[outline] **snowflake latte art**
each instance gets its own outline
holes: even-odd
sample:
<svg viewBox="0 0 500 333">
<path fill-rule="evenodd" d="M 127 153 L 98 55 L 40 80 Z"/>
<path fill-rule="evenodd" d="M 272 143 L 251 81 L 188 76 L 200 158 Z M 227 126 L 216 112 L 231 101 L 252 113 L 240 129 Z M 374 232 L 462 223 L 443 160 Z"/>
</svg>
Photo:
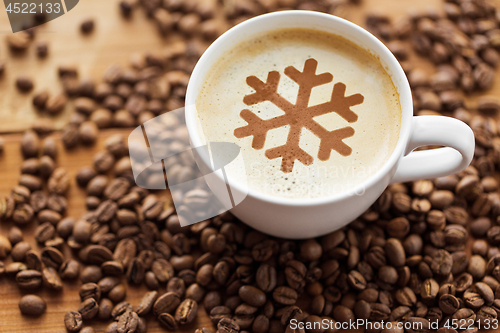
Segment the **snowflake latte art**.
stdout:
<svg viewBox="0 0 500 333">
<path fill-rule="evenodd" d="M 401 121 L 401 111 L 398 94 L 389 75 L 376 57 L 360 47 L 338 36 L 319 31 L 303 29 L 284 29 L 254 37 L 239 44 L 215 63 L 208 73 L 196 101 L 200 132 L 204 134 L 204 140 L 212 142 L 233 142 L 240 146 L 244 162 L 247 182 L 252 189 L 272 195 L 297 199 L 320 197 L 348 191 L 374 174 L 389 158 L 398 141 Z M 236 167 L 226 169 L 229 178 L 235 181 L 242 179 L 242 170 Z"/>
</svg>

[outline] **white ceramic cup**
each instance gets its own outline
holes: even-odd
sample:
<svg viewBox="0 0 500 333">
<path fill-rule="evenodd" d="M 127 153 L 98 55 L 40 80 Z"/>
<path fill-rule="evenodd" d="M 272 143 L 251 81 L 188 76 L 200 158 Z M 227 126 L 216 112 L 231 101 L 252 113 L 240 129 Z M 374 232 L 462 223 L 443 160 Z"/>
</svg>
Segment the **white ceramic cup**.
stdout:
<svg viewBox="0 0 500 333">
<path fill-rule="evenodd" d="M 197 125 L 195 102 L 206 75 L 214 63 L 229 50 L 239 43 L 257 34 L 284 28 L 305 28 L 323 31 L 341 36 L 377 56 L 386 69 L 399 93 L 402 112 L 401 130 L 396 147 L 384 165 L 372 176 L 346 193 L 316 198 L 291 199 L 269 195 L 236 183 L 231 183 L 232 194 L 243 196 L 247 193 L 247 197 L 230 211 L 246 224 L 260 231 L 278 237 L 298 239 L 316 237 L 331 232 L 344 226 L 356 218 L 372 205 L 388 185 L 392 183 L 435 178 L 460 172 L 468 166 L 472 159 L 475 145 L 473 132 L 466 124 L 453 118 L 440 116 L 422 116 L 414 117 L 410 86 L 400 64 L 384 44 L 371 34 L 353 23 L 332 15 L 309 11 L 283 11 L 263 15 L 248 20 L 234 27 L 222 35 L 207 49 L 198 62 L 191 76 L 187 90 L 186 101 L 186 122 L 191 142 L 195 148 L 203 145 Z M 438 145 L 446 147 L 432 150 L 412 152 L 415 148 L 426 145 Z"/>
</svg>

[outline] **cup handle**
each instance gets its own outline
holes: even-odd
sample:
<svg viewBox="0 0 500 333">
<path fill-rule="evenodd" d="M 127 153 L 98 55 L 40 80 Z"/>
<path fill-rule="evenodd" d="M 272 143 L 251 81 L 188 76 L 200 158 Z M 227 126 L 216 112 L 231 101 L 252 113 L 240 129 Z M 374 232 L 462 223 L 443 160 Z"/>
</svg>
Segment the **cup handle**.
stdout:
<svg viewBox="0 0 500 333">
<path fill-rule="evenodd" d="M 418 116 L 412 118 L 412 131 L 406 148 L 405 155 L 401 160 L 393 177 L 390 183 L 396 183 L 413 181 L 421 179 L 431 179 L 457 173 L 465 169 L 471 162 L 474 154 L 475 146 L 474 134 L 470 127 L 461 121 L 450 117 L 438 116 Z M 412 152 L 415 148 L 427 145 L 439 145 L 447 147 L 429 150 Z"/>
</svg>

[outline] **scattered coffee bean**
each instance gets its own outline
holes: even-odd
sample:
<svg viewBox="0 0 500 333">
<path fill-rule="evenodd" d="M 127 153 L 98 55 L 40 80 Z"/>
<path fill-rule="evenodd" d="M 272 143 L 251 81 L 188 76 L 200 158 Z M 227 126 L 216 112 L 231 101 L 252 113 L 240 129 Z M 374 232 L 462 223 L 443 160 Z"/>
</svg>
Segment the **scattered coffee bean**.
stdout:
<svg viewBox="0 0 500 333">
<path fill-rule="evenodd" d="M 68 332 L 79 332 L 81 329 L 83 325 L 83 320 L 82 315 L 78 312 L 74 311 L 70 311 L 65 314 L 64 320 L 65 326 Z"/>
<path fill-rule="evenodd" d="M 94 20 L 92 19 L 88 19 L 84 21 L 83 21 L 80 26 L 80 29 L 83 34 L 87 34 L 91 33 L 94 29 Z"/>
<path fill-rule="evenodd" d="M 23 315 L 34 316 L 39 316 L 45 312 L 46 308 L 46 303 L 43 299 L 36 295 L 25 295 L 20 299 L 19 304 L 19 309 Z"/>
<path fill-rule="evenodd" d="M 192 322 L 195 318 L 197 313 L 198 307 L 198 306 L 197 302 L 191 299 L 187 298 L 177 307 L 177 308 L 175 312 L 175 320 L 180 324 L 184 324 Z"/>
<path fill-rule="evenodd" d="M 19 76 L 16 80 L 16 87 L 18 88 L 20 92 L 25 93 L 29 92 L 33 89 L 34 85 L 34 84 L 31 78 L 27 76 Z"/>
<path fill-rule="evenodd" d="M 88 299 L 83 300 L 79 307 L 78 311 L 81 315 L 84 320 L 89 320 L 95 317 L 97 314 L 99 310 L 99 305 L 97 301 L 95 299 L 91 298 L 86 298 Z"/>
<path fill-rule="evenodd" d="M 151 310 L 156 301 L 158 296 L 158 292 L 156 291 L 153 291 L 146 293 L 137 307 L 135 311 L 140 316 L 144 316 L 148 314 Z"/>
<path fill-rule="evenodd" d="M 11 241 L 10 243 L 9 239 L 2 235 L 0 235 L 0 259 L 2 259 L 6 258 L 9 253 L 11 252 L 12 248 Z"/>
</svg>

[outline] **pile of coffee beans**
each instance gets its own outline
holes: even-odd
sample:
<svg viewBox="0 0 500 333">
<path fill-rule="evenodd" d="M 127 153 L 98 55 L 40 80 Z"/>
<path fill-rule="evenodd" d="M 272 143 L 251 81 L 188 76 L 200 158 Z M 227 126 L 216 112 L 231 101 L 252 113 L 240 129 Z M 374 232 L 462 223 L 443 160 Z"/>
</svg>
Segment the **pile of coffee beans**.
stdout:
<svg viewBox="0 0 500 333">
<path fill-rule="evenodd" d="M 184 228 L 166 193 L 135 187 L 126 140 L 120 134 L 106 139 L 105 150 L 95 154 L 92 166 L 83 167 L 76 176 L 77 185 L 86 190 L 86 213 L 78 217 L 66 217 L 66 193 L 71 183 L 67 172 L 56 164 L 58 153 L 51 121 L 40 120 L 22 137 L 21 150 L 24 157 L 19 184 L 0 203 L 1 223 L 13 223 L 8 235 L 0 237 L 0 259 L 11 257 L 11 264 L 0 263 L 0 273 L 14 278 L 22 291 L 35 292 L 41 288 L 60 291 L 66 281 L 79 279 L 81 304 L 61 318 L 69 332 L 93 333 L 92 320 L 110 320 L 106 332 L 146 332 L 148 318 L 154 318 L 169 332 L 194 321 L 200 306 L 204 308 L 218 332 L 305 332 L 289 325 L 292 320 L 312 325 L 321 321 L 346 322 L 361 319 L 379 322 L 421 323 L 422 329 L 395 329 L 390 332 L 429 332 L 429 322 L 454 320 L 468 327 L 460 332 L 473 333 L 500 316 L 500 192 L 495 173 L 500 166 L 500 127 L 495 120 L 500 104 L 494 96 L 481 96 L 474 110 L 467 110 L 462 93 L 490 88 L 498 56 L 498 11 L 482 0 L 445 2 L 446 18 L 429 11 L 393 22 L 381 15 L 369 15 L 366 25 L 384 40 L 403 65 L 413 90 L 416 114 L 447 114 L 469 123 L 477 137 L 473 164 L 457 175 L 390 186 L 370 209 L 347 227 L 320 238 L 300 241 L 277 239 L 252 230 L 228 213 Z M 255 15 L 278 9 L 309 9 L 333 13 L 348 3 L 344 1 L 306 1 L 284 0 L 224 1 L 218 4 L 188 1 L 122 0 L 119 8 L 126 18 L 142 6 L 163 34 L 180 34 L 183 38 L 167 47 L 161 54 L 133 55 L 128 69 L 110 66 L 99 83 L 80 78 L 76 67 L 59 66 L 63 93 L 53 96 L 38 90 L 28 77 L 17 78 L 16 84 L 21 91 L 35 90 L 33 105 L 42 112 L 56 116 L 71 102 L 74 112 L 61 137 L 66 148 L 95 143 L 100 128 L 136 126 L 160 114 L 183 106 L 188 77 L 206 45 L 229 27 Z M 35 295 L 25 295 L 18 304 L 22 314 L 36 316 L 46 311 L 45 301 Z M 433 76 L 412 65 L 407 50 L 407 44 L 437 64 Z M 35 35 L 34 29 L 7 37 L 10 48 L 17 51 L 27 50 Z M 137 305 L 127 302 L 127 285 L 145 284 L 150 290 Z M 23 239 L 23 226 L 36 222 L 35 238 L 42 250 L 38 251 Z M 93 32 L 94 22 L 90 19 L 80 25 L 83 34 Z M 38 55 L 47 55 L 47 45 L 37 45 Z M 438 333 L 457 333 L 453 328 L 439 328 Z M 316 326 L 306 332 L 329 332 Z M 212 328 L 198 328 L 197 333 L 213 332 Z M 195 205 L 204 194 L 197 192 Z M 62 254 L 71 249 L 72 257 Z"/>
<path fill-rule="evenodd" d="M 369 30 L 384 40 L 389 48 L 400 61 L 407 75 L 413 91 L 415 112 L 419 114 L 431 114 L 435 112 L 451 114 L 455 117 L 461 119 L 461 112 L 464 107 L 463 93 L 488 90 L 493 84 L 495 79 L 495 70 L 500 59 L 500 35 L 498 10 L 487 1 L 452 0 L 444 3 L 444 17 L 433 10 L 401 18 L 393 23 L 386 15 L 371 15 L 367 17 L 366 24 Z M 490 116 L 497 115 L 500 108 L 499 98 L 492 96 L 481 96 L 477 108 L 480 113 Z M 431 75 L 420 68 L 413 66 L 408 50 L 412 47 L 417 54 L 430 60 L 436 65 L 436 71 Z"/>
</svg>

